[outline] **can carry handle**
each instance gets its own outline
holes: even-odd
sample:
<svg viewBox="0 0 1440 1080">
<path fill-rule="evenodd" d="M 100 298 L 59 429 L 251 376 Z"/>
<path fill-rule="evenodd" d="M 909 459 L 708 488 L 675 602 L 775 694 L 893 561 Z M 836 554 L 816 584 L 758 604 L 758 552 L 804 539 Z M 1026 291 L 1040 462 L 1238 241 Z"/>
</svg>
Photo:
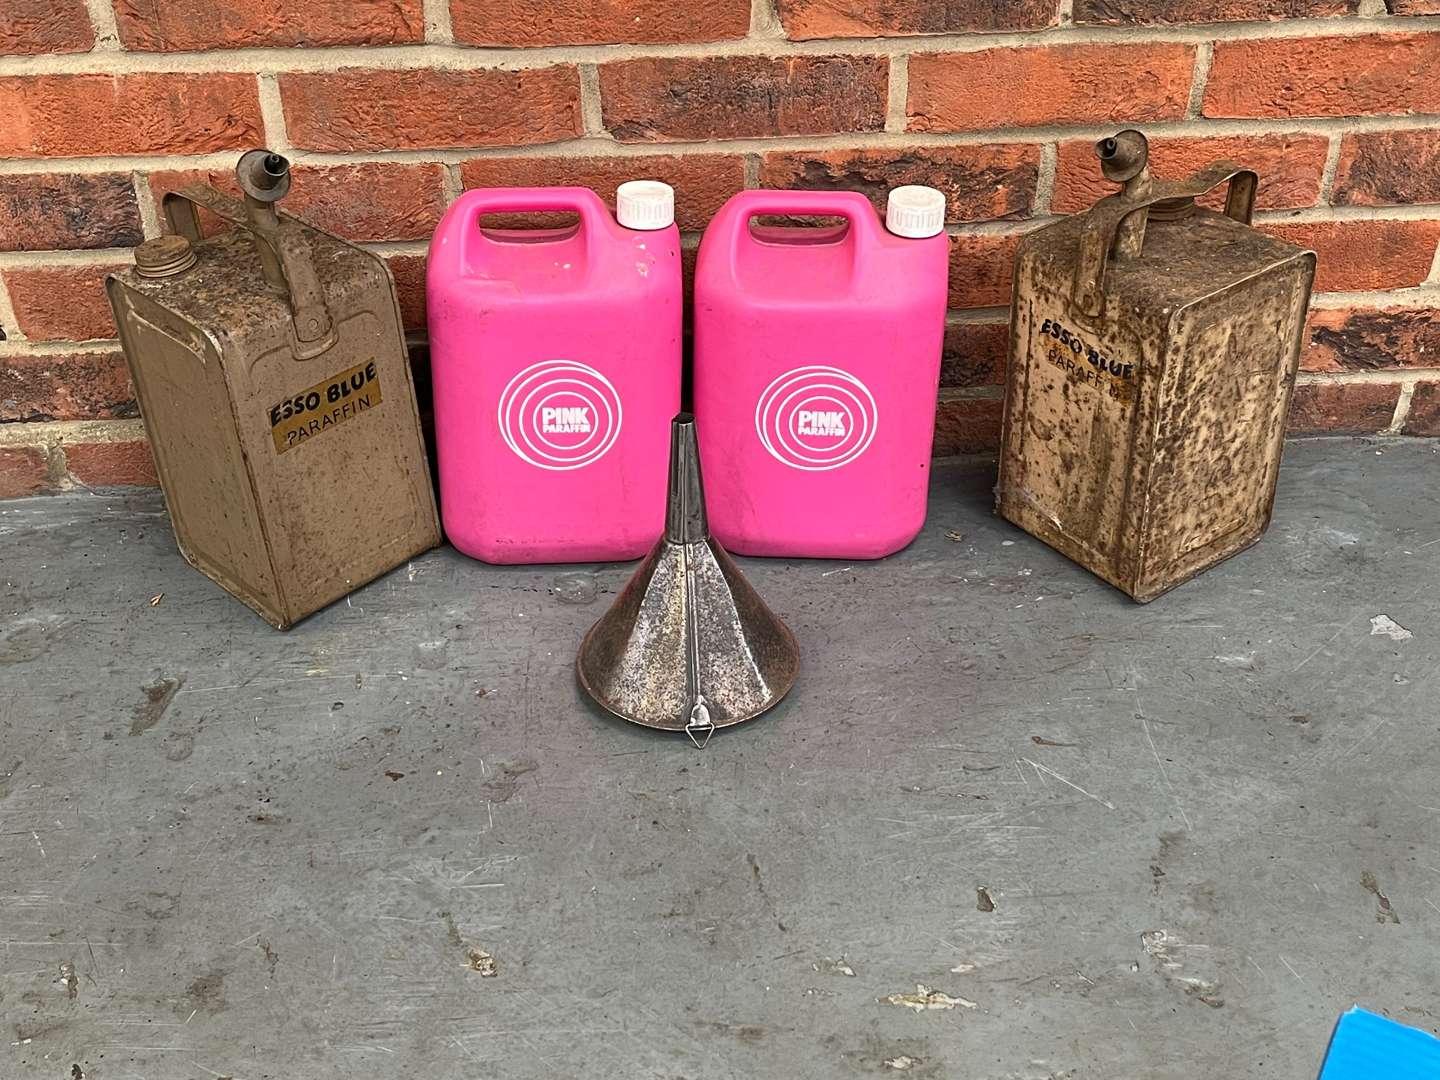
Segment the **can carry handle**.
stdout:
<svg viewBox="0 0 1440 1080">
<path fill-rule="evenodd" d="M 881 228 L 879 218 L 868 198 L 858 192 L 761 189 L 753 189 L 735 196 L 737 219 L 735 229 L 736 235 L 754 239 L 749 227 L 750 219 L 760 216 L 828 216 L 845 218 L 857 242 L 868 242 L 876 239 Z"/>
<path fill-rule="evenodd" d="M 469 265 L 478 243 L 496 243 L 486 238 L 480 224 L 481 218 L 489 214 L 569 211 L 577 214 L 580 220 L 580 230 L 588 242 L 593 238 L 601 222 L 610 219 L 610 210 L 594 191 L 587 187 L 559 186 L 542 188 L 479 188 L 466 191 L 458 199 L 455 207 L 460 228 L 460 254 L 463 265 Z"/>
<path fill-rule="evenodd" d="M 1187 180 L 1169 182 L 1155 181 L 1145 196 L 1138 200 L 1119 194 L 1100 199 L 1087 213 L 1081 236 L 1074 280 L 1074 300 L 1085 315 L 1098 316 L 1103 312 L 1105 279 L 1111 257 L 1123 257 L 1116 250 L 1116 237 L 1139 216 L 1139 234 L 1142 245 L 1145 216 L 1151 206 L 1162 201 L 1198 198 L 1224 184 L 1228 184 L 1225 215 L 1247 226 L 1251 223 L 1259 174 L 1227 161 L 1219 161 L 1203 169 Z"/>
<path fill-rule="evenodd" d="M 272 228 L 259 227 L 247 213 L 243 203 L 202 184 L 193 184 L 165 194 L 162 205 L 170 231 L 197 243 L 202 238 L 197 208 L 207 209 L 233 226 L 246 229 L 279 266 L 291 311 L 296 359 L 308 359 L 330 349 L 337 337 L 314 267 L 310 245 L 301 227 L 296 222 L 281 220 Z"/>
</svg>

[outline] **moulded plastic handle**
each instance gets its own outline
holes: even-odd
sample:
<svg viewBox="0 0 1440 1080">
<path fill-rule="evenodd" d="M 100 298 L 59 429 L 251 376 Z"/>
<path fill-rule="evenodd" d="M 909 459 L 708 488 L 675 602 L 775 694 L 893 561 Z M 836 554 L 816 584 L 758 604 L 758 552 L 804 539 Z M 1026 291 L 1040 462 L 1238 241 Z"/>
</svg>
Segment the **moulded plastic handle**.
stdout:
<svg viewBox="0 0 1440 1080">
<path fill-rule="evenodd" d="M 758 189 L 743 192 L 733 198 L 731 204 L 736 215 L 733 225 L 737 235 L 749 235 L 748 222 L 755 216 L 833 216 L 845 218 L 850 225 L 851 233 L 858 240 L 867 241 L 879 236 L 880 220 L 868 198 L 856 192 Z"/>
<path fill-rule="evenodd" d="M 477 245 L 486 242 L 480 226 L 481 217 L 492 214 L 570 211 L 579 215 L 581 230 L 589 242 L 602 222 L 610 219 L 610 210 L 593 190 L 582 187 L 550 187 L 546 188 L 490 188 L 469 190 L 460 196 L 455 206 L 457 222 L 460 228 L 460 253 L 463 264 L 468 265 Z"/>
</svg>

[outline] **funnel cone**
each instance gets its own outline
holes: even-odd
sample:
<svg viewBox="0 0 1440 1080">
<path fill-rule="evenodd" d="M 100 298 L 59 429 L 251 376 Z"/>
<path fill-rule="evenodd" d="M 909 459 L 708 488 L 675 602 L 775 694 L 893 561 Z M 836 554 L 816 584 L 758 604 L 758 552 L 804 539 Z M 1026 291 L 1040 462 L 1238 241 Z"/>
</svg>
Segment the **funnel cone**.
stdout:
<svg viewBox="0 0 1440 1080">
<path fill-rule="evenodd" d="M 694 419 L 684 412 L 673 420 L 666 531 L 608 611 L 591 629 L 582 642 L 577 659 L 577 675 L 584 690 L 604 709 L 635 724 L 686 733 L 702 748 L 714 730 L 755 717 L 778 702 L 793 685 L 799 666 L 798 647 L 790 630 L 768 608 L 727 553 L 709 536 Z"/>
</svg>

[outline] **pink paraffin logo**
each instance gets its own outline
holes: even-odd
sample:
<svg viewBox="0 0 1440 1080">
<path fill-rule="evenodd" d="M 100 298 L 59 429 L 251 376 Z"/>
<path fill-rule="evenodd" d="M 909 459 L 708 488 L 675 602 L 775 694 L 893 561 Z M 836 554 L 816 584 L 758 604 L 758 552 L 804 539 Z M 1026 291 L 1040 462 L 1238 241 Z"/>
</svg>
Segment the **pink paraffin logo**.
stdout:
<svg viewBox="0 0 1440 1080">
<path fill-rule="evenodd" d="M 543 469 L 562 471 L 581 468 L 601 458 L 615 443 L 621 430 L 622 404 L 612 384 L 598 370 L 576 361 L 552 360 L 533 364 L 513 377 L 500 397 L 497 416 L 501 433 L 510 449 L 525 462 Z"/>
<path fill-rule="evenodd" d="M 856 377 L 838 368 L 824 365 L 808 365 L 791 370 L 773 381 L 762 394 L 756 406 L 755 421 L 757 434 L 768 452 L 783 464 L 806 471 L 823 471 L 841 467 L 861 455 L 872 442 L 879 422 L 876 402 L 867 387 Z"/>
</svg>

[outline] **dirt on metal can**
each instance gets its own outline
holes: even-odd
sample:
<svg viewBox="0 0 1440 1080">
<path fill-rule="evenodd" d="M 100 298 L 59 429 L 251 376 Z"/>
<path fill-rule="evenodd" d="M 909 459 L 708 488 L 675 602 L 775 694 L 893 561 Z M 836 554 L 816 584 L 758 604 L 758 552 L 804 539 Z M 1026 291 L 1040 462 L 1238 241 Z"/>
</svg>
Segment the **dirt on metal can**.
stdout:
<svg viewBox="0 0 1440 1080">
<path fill-rule="evenodd" d="M 1096 144 L 1105 176 L 1125 186 L 1088 210 L 1027 235 L 1017 253 L 997 512 L 1143 603 L 1256 542 L 1270 521 L 1285 428 L 1315 269 L 1315 255 L 1250 227 L 1258 175 L 1229 162 L 1216 162 L 1185 181 L 1152 180 L 1145 137 L 1133 129 Z M 1223 213 L 1196 205 L 1196 200 L 1228 182 Z"/>
<path fill-rule="evenodd" d="M 134 267 L 110 276 L 107 287 L 180 550 L 189 562 L 282 630 L 440 541 L 439 525 L 393 279 L 381 258 L 274 208 L 290 186 L 288 161 L 260 149 L 242 156 L 237 171 L 244 203 L 199 184 L 166 195 L 163 204 L 170 233 L 137 247 Z M 233 226 L 216 236 L 201 237 L 201 208 Z"/>
</svg>

